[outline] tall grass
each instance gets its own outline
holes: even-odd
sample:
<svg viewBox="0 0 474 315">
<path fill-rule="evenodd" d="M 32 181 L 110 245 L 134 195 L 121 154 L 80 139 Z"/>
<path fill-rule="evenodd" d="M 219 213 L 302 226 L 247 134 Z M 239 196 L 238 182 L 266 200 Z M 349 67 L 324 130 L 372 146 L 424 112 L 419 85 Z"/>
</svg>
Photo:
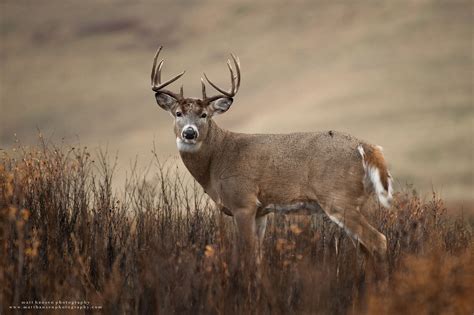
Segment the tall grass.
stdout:
<svg viewBox="0 0 474 315">
<path fill-rule="evenodd" d="M 232 220 L 217 211 L 198 186 L 185 180 L 176 169 L 155 159 L 153 181 L 133 170 L 126 183 L 124 193 L 115 194 L 112 187 L 115 166 L 103 152 L 93 156 L 84 148 L 62 148 L 44 143 L 35 148 L 19 148 L 1 157 L 0 170 L 0 295 L 1 313 L 11 311 L 10 306 L 21 305 L 26 301 L 88 301 L 91 305 L 100 306 L 105 313 L 167 314 L 171 313 L 210 314 L 286 314 L 290 313 L 321 314 L 361 313 L 378 314 L 437 314 L 470 314 L 474 309 L 472 296 L 474 267 L 472 259 L 472 239 L 470 226 L 462 217 L 450 218 L 442 200 L 435 195 L 426 202 L 412 192 L 397 193 L 392 211 L 382 210 L 374 205 L 366 211 L 370 220 L 388 239 L 389 278 L 384 290 L 374 284 L 370 266 L 364 256 L 343 231 L 324 217 L 286 216 L 270 216 L 264 244 L 265 249 L 262 267 L 258 270 L 248 268 L 230 272 L 233 232 Z"/>
</svg>

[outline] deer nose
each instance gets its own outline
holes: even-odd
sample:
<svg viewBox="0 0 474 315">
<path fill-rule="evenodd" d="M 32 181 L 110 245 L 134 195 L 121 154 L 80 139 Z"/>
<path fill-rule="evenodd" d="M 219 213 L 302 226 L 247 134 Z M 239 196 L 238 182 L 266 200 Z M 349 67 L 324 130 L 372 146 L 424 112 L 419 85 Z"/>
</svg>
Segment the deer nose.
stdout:
<svg viewBox="0 0 474 315">
<path fill-rule="evenodd" d="M 184 129 L 182 133 L 183 137 L 188 140 L 193 140 L 197 138 L 197 133 L 194 128 L 190 127 Z"/>
</svg>

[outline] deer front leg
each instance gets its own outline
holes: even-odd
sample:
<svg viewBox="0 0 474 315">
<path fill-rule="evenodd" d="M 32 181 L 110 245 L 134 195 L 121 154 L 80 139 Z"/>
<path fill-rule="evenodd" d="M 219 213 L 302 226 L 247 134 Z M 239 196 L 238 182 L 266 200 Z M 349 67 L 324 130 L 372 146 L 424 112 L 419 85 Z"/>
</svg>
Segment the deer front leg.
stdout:
<svg viewBox="0 0 474 315">
<path fill-rule="evenodd" d="M 267 222 L 267 215 L 265 215 L 256 218 L 256 226 L 257 246 L 257 262 L 260 264 L 263 258 L 263 241 L 264 239 Z"/>
<path fill-rule="evenodd" d="M 238 261 L 241 266 L 244 263 L 252 263 L 255 259 L 255 251 L 257 247 L 256 226 L 255 212 L 250 210 L 246 208 L 241 208 L 233 211 L 234 221 L 236 225 L 237 231 L 237 237 L 236 244 L 234 244 L 233 260 L 236 264 Z"/>
</svg>

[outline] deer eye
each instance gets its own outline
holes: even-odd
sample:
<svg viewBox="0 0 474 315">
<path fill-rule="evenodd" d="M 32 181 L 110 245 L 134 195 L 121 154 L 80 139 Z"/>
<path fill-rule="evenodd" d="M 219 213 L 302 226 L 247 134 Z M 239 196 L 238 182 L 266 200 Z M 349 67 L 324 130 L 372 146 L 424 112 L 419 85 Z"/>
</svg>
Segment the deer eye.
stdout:
<svg viewBox="0 0 474 315">
<path fill-rule="evenodd" d="M 206 118 L 207 116 L 207 114 L 206 113 L 202 113 L 201 116 L 201 118 Z"/>
<path fill-rule="evenodd" d="M 182 116 L 182 112 L 178 111 L 177 110 L 176 115 L 177 117 L 181 117 Z"/>
</svg>

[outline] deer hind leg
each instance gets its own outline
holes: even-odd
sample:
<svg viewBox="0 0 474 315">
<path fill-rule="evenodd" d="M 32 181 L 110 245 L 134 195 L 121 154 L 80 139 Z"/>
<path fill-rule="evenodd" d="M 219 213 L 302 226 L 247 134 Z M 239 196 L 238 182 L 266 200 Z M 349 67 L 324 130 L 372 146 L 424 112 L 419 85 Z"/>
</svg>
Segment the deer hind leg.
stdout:
<svg viewBox="0 0 474 315">
<path fill-rule="evenodd" d="M 380 285 L 388 281 L 387 244 L 387 241 L 385 236 L 370 225 L 363 215 L 356 208 L 348 207 L 344 209 L 335 207 L 332 207 L 325 211 L 329 218 L 343 229 L 354 239 L 359 242 L 369 255 L 368 263 L 371 268 L 366 268 L 369 274 L 369 279 L 371 274 L 375 275 L 375 278 Z"/>
<path fill-rule="evenodd" d="M 361 244 L 375 259 L 385 261 L 387 248 L 387 241 L 385 236 L 370 225 L 363 215 L 355 208 L 348 207 L 343 209 L 332 207 L 324 210 L 330 219 L 346 231 L 350 236 Z"/>
</svg>

